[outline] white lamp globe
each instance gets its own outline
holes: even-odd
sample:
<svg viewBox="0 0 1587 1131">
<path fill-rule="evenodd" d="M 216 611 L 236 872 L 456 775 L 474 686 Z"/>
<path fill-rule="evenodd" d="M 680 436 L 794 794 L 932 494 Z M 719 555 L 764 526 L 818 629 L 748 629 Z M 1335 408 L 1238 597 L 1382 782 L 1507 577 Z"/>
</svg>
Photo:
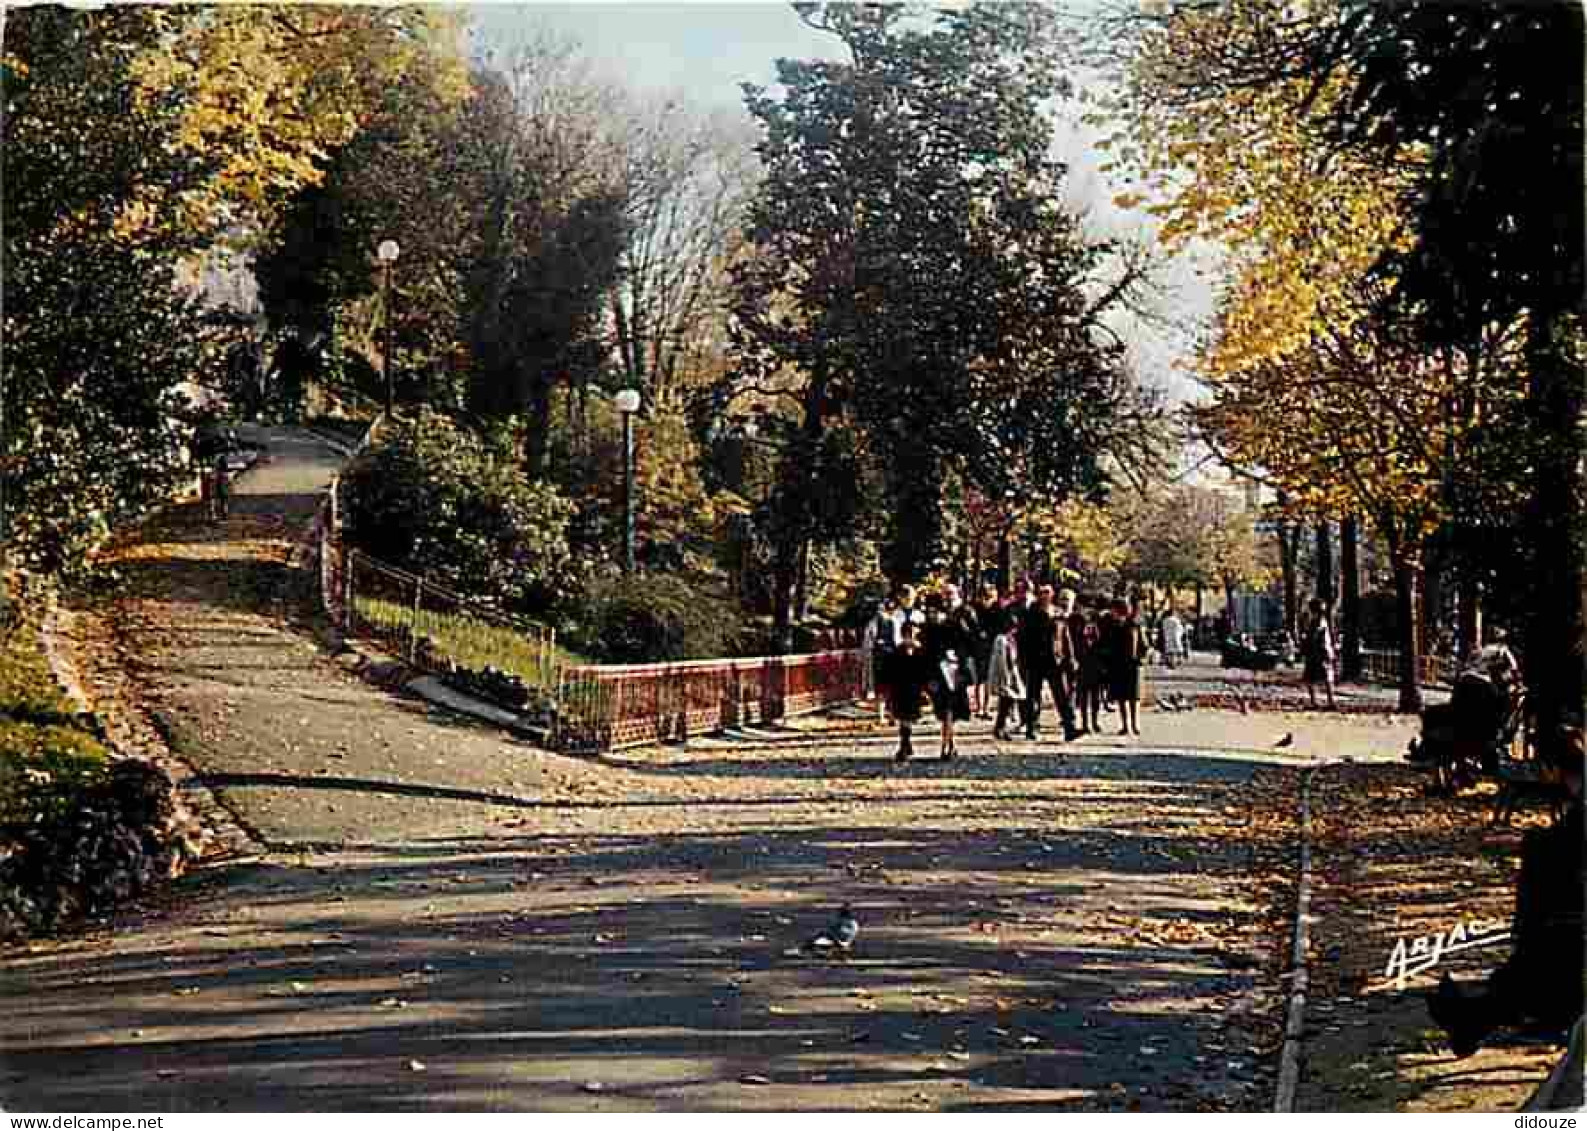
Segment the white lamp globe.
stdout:
<svg viewBox="0 0 1587 1131">
<path fill-rule="evenodd" d="M 400 247 L 396 241 L 391 239 L 386 239 L 379 244 L 377 250 L 377 257 L 382 263 L 389 264 L 395 262 L 400 254 Z"/>
<path fill-rule="evenodd" d="M 614 400 L 616 409 L 624 414 L 637 412 L 640 405 L 640 394 L 638 390 L 629 388 L 618 391 L 615 395 Z"/>
</svg>

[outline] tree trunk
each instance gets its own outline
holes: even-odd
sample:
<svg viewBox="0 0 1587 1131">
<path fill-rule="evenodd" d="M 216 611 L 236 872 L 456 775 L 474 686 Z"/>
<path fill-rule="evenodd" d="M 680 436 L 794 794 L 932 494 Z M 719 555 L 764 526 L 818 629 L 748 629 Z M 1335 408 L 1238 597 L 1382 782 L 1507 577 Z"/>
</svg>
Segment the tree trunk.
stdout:
<svg viewBox="0 0 1587 1131">
<path fill-rule="evenodd" d="M 1404 713 L 1420 713 L 1423 705 L 1420 683 L 1421 634 L 1419 620 L 1420 606 L 1417 591 L 1418 564 L 1413 554 L 1391 544 L 1396 598 L 1399 657 L 1399 710 Z"/>
<path fill-rule="evenodd" d="M 794 606 L 794 617 L 796 622 L 801 623 L 809 618 L 809 605 L 810 541 L 806 538 L 799 547 Z"/>
<path fill-rule="evenodd" d="M 1292 528 L 1286 523 L 1279 523 L 1275 531 L 1279 546 L 1280 566 L 1282 582 L 1284 628 L 1296 641 L 1300 639 L 1297 565 L 1299 528 Z"/>
<path fill-rule="evenodd" d="M 813 527 L 810 505 L 812 483 L 810 478 L 811 456 L 819 449 L 824 433 L 824 412 L 827 399 L 826 374 L 819 370 L 814 373 L 802 396 L 804 417 L 796 450 L 784 453 L 779 472 L 780 488 L 777 493 L 782 513 L 774 526 L 777 531 L 773 571 L 773 616 L 774 646 L 777 654 L 788 654 L 793 648 L 793 632 L 802 555 L 810 539 Z"/>
<path fill-rule="evenodd" d="M 1011 590 L 1013 578 L 1013 551 L 1011 529 L 1006 528 L 1000 533 L 998 552 L 998 584 L 1000 592 L 1006 594 Z"/>
<path fill-rule="evenodd" d="M 1441 626 L 1444 590 L 1442 563 L 1434 556 L 1425 562 L 1423 569 L 1422 608 L 1422 635 L 1423 651 L 1429 653 L 1434 650 Z"/>
<path fill-rule="evenodd" d="M 1340 569 L 1342 588 L 1341 640 L 1342 646 L 1342 679 L 1354 682 L 1361 680 L 1363 668 L 1361 649 L 1361 601 L 1358 547 L 1359 528 L 1357 518 L 1351 516 L 1342 520 L 1340 526 Z"/>
<path fill-rule="evenodd" d="M 1316 559 L 1317 581 L 1316 595 L 1323 603 L 1326 611 L 1330 616 L 1334 609 L 1336 590 L 1333 569 L 1332 541 L 1329 523 L 1323 521 L 1316 524 Z"/>
<path fill-rule="evenodd" d="M 1462 660 L 1474 654 L 1482 645 L 1483 629 L 1481 583 L 1476 578 L 1462 577 L 1457 587 L 1458 619 L 1457 658 Z"/>
<path fill-rule="evenodd" d="M 798 555 L 796 546 L 786 540 L 778 548 L 773 568 L 773 644 L 776 655 L 788 655 L 793 649 L 793 615 L 798 569 Z"/>
<path fill-rule="evenodd" d="M 550 470 L 550 445 L 552 422 L 552 386 L 550 380 L 537 378 L 531 382 L 526 399 L 525 409 L 528 420 L 525 432 L 525 469 L 530 478 L 542 480 L 548 477 Z"/>
<path fill-rule="evenodd" d="M 1526 347 L 1530 375 L 1528 414 L 1540 434 L 1529 510 L 1524 521 L 1531 559 L 1527 564 L 1526 586 L 1531 596 L 1522 664 L 1540 733 L 1548 737 L 1573 717 L 1579 724 L 1587 687 L 1583 648 L 1584 641 L 1582 468 L 1581 464 L 1583 397 L 1581 374 L 1566 337 L 1569 318 L 1541 309 L 1529 320 Z"/>
</svg>

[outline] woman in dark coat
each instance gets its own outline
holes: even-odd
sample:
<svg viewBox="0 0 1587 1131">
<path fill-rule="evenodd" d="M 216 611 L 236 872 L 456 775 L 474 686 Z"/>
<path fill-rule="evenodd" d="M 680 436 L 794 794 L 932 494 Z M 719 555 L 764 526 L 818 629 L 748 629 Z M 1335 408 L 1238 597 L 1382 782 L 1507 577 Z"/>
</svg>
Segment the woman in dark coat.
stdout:
<svg viewBox="0 0 1587 1131">
<path fill-rule="evenodd" d="M 1311 707 L 1316 707 L 1316 684 L 1324 684 L 1329 710 L 1335 709 L 1333 672 L 1334 644 L 1325 606 L 1322 600 L 1313 597 L 1308 606 L 1308 616 L 1303 637 L 1303 681 L 1306 685 Z"/>
<path fill-rule="evenodd" d="M 921 714 L 921 700 L 932 678 L 932 668 L 914 623 L 906 620 L 899 627 L 899 640 L 889 665 L 889 685 L 890 709 L 899 726 L 900 744 L 895 759 L 902 762 L 913 755 L 912 731 Z"/>
<path fill-rule="evenodd" d="M 1076 705 L 1081 733 L 1100 733 L 1100 713 L 1102 689 L 1104 653 L 1098 646 L 1098 625 L 1078 605 L 1069 622 L 1071 638 L 1076 654 L 1078 670 L 1076 677 Z"/>
<path fill-rule="evenodd" d="M 942 726 L 940 756 L 945 760 L 956 757 L 955 722 L 970 719 L 969 686 L 970 682 L 972 638 L 966 624 L 939 603 L 930 608 L 925 637 L 925 650 L 931 669 L 928 686 L 935 714 Z"/>
<path fill-rule="evenodd" d="M 1007 629 L 1006 615 L 1002 607 L 998 590 L 994 585 L 985 585 L 975 606 L 978 628 L 975 656 L 982 681 L 979 716 L 984 719 L 991 719 L 994 703 L 999 697 L 998 691 L 989 685 L 991 657 L 995 641 Z"/>
<path fill-rule="evenodd" d="M 1121 720 L 1121 735 L 1140 735 L 1138 724 L 1138 704 L 1141 692 L 1141 669 L 1149 649 L 1149 643 L 1133 609 L 1121 598 L 1111 604 L 1111 616 L 1104 624 L 1099 642 L 1105 658 L 1107 682 L 1113 699 L 1118 706 Z"/>
</svg>

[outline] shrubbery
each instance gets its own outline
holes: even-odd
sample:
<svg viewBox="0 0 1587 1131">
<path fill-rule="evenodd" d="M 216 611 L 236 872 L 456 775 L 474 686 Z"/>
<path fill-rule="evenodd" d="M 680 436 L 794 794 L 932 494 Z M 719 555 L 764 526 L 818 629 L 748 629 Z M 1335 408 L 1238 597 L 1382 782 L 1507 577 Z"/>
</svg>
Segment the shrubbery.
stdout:
<svg viewBox="0 0 1587 1131">
<path fill-rule="evenodd" d="M 39 643 L 37 612 L 42 600 L 41 594 L 23 590 L 20 577 L 7 578 L 9 614 L 0 630 L 0 824 L 8 825 L 33 820 L 73 791 L 105 778 L 109 753 L 75 711 L 74 705 L 56 686 Z"/>
<path fill-rule="evenodd" d="M 178 798 L 170 778 L 148 762 L 129 760 L 116 763 L 106 774 L 88 784 L 57 782 L 45 794 L 53 794 L 28 824 L 6 827 L 9 852 L 0 863 L 0 941 L 12 941 L 63 927 L 82 917 L 106 910 L 162 880 L 173 877 L 202 852 L 203 832 Z"/>
<path fill-rule="evenodd" d="M 0 942 L 58 929 L 76 918 L 105 909 L 176 871 L 199 850 L 203 834 L 177 798 L 168 776 L 147 762 L 112 762 L 92 716 L 76 715 L 74 705 L 55 684 L 40 644 L 38 616 L 43 594 L 25 588 L 19 575 L 5 579 L 7 615 L 0 624 Z"/>
<path fill-rule="evenodd" d="M 343 476 L 349 541 L 377 558 L 517 613 L 538 615 L 573 594 L 577 577 L 566 534 L 573 506 L 553 487 L 527 479 L 512 448 L 491 442 L 445 417 L 424 411 L 416 418 L 399 422 Z"/>
<path fill-rule="evenodd" d="M 727 602 L 705 595 L 678 576 L 665 574 L 644 574 L 603 580 L 591 586 L 577 614 L 583 637 L 583 651 L 607 663 L 635 663 L 708 658 L 738 654 L 743 627 L 737 608 Z"/>
</svg>

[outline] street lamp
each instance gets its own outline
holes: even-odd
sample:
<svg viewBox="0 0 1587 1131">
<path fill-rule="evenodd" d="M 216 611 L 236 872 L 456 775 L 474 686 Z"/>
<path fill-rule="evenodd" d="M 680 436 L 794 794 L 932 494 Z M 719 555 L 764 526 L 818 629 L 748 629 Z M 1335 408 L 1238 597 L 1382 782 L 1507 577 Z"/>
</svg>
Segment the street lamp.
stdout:
<svg viewBox="0 0 1587 1131">
<path fill-rule="evenodd" d="M 630 388 L 618 391 L 613 401 L 623 418 L 624 479 L 624 572 L 632 574 L 635 569 L 635 459 L 633 431 L 633 416 L 640 406 L 640 394 L 638 390 Z"/>
<path fill-rule="evenodd" d="M 383 373 L 386 387 L 386 416 L 391 417 L 394 413 L 394 389 L 391 365 L 392 348 L 391 281 L 391 271 L 400 254 L 400 246 L 395 240 L 385 239 L 378 245 L 377 256 L 382 268 L 382 277 L 384 325 Z"/>
</svg>

